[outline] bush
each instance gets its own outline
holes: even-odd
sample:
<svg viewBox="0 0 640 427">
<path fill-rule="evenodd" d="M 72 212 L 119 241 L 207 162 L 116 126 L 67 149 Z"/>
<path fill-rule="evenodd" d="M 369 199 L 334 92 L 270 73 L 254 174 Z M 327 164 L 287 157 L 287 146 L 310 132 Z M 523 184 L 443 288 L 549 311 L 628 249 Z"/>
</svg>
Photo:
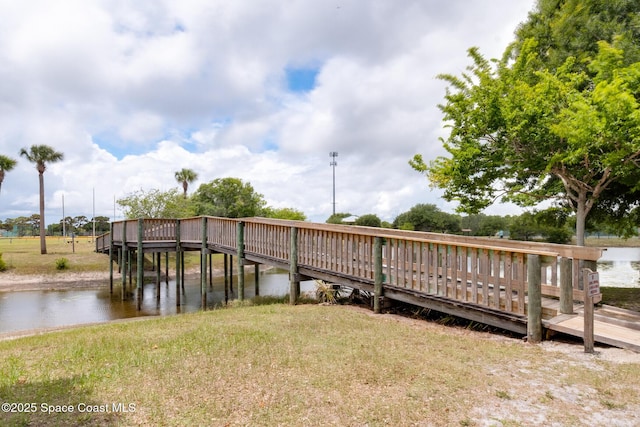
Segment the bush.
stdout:
<svg viewBox="0 0 640 427">
<path fill-rule="evenodd" d="M 1 271 L 5 271 L 7 270 L 7 266 L 5 261 L 2 258 L 2 253 L 0 253 L 0 273 Z"/>
<path fill-rule="evenodd" d="M 69 260 L 65 258 L 60 258 L 55 261 L 57 271 L 58 270 L 65 270 L 69 268 Z"/>
</svg>

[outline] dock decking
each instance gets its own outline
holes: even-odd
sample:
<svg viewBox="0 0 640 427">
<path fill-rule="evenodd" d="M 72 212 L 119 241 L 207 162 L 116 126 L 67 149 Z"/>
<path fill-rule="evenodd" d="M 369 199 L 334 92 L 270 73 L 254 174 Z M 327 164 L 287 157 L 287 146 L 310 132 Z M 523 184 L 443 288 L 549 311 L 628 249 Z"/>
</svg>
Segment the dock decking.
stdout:
<svg viewBox="0 0 640 427">
<path fill-rule="evenodd" d="M 109 254 L 112 260 L 131 266 L 132 253 L 137 256 L 138 265 L 143 265 L 143 254 L 194 251 L 201 252 L 201 271 L 204 299 L 208 255 L 221 253 L 237 257 L 238 299 L 244 299 L 244 266 L 250 264 L 266 264 L 290 270 L 291 302 L 295 303 L 298 297 L 299 281 L 319 279 L 371 292 L 374 296 L 374 310 L 378 312 L 385 299 L 401 301 L 524 334 L 533 342 L 541 340 L 543 327 L 585 338 L 585 350 L 590 339 L 580 328 L 580 308 L 585 299 L 583 269 L 593 269 L 603 250 L 594 248 L 493 239 L 342 225 L 335 225 L 260 218 L 233 219 L 210 217 L 183 219 L 146 219 L 112 222 L 111 232 L 96 239 L 96 251 Z M 627 347 L 621 340 L 608 338 L 608 329 L 595 320 L 595 341 L 639 350 L 640 331 L 618 325 L 629 330 Z M 176 256 L 176 272 L 181 270 L 181 256 Z M 142 272 L 140 268 L 137 273 L 139 290 L 142 282 Z M 123 286 L 127 269 L 122 267 Z"/>
</svg>

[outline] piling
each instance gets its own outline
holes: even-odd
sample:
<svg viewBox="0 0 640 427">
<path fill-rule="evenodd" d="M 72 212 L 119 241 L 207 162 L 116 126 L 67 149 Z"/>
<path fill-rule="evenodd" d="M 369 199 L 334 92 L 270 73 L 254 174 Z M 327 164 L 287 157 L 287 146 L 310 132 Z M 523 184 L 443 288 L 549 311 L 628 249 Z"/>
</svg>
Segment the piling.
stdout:
<svg viewBox="0 0 640 427">
<path fill-rule="evenodd" d="M 202 217 L 201 233 L 201 288 L 202 310 L 206 309 L 206 303 L 207 281 L 207 245 L 207 217 Z"/>
<path fill-rule="evenodd" d="M 137 283 L 136 281 L 137 289 L 137 295 L 138 301 L 137 306 L 138 310 L 141 310 L 143 289 L 144 269 L 144 256 L 143 249 L 144 227 L 144 222 L 143 218 L 139 218 L 138 221 L 137 246 Z"/>
<path fill-rule="evenodd" d="M 238 222 L 237 227 L 237 253 L 238 261 L 237 259 L 238 281 L 238 299 L 243 302 L 244 299 L 244 284 L 245 286 L 244 279 L 244 222 Z"/>
<path fill-rule="evenodd" d="M 380 237 L 374 237 L 374 251 L 373 255 L 374 259 L 374 313 L 381 314 L 381 299 L 383 295 L 383 284 L 382 261 L 382 249 L 383 239 Z"/>
<path fill-rule="evenodd" d="M 573 314 L 573 289 L 572 282 L 573 284 L 572 264 L 572 260 L 563 256 L 560 260 L 560 288 L 559 305 L 560 313 L 565 314 Z"/>
<path fill-rule="evenodd" d="M 180 221 L 179 218 L 176 222 L 176 229 L 175 233 L 176 239 L 176 304 L 178 308 L 180 305 L 180 295 L 181 283 L 183 279 L 182 271 L 183 267 L 182 262 L 182 255 L 180 232 Z"/>
<path fill-rule="evenodd" d="M 291 227 L 290 234 L 290 245 L 289 264 L 290 268 L 289 272 L 290 288 L 290 304 L 294 306 L 297 302 L 299 295 L 298 296 L 299 285 L 298 262 L 298 249 L 297 245 L 298 241 L 297 236 L 297 227 Z"/>
<path fill-rule="evenodd" d="M 528 282 L 527 331 L 527 338 L 529 343 L 539 343 L 542 339 L 542 309 L 541 286 L 541 261 L 539 255 L 531 254 L 527 254 L 527 276 Z"/>
</svg>

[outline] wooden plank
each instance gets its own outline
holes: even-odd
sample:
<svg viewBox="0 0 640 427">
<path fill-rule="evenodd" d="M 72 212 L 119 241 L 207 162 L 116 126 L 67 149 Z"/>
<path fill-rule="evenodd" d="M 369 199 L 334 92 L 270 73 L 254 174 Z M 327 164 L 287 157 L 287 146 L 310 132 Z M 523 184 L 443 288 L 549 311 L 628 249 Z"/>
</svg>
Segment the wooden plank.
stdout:
<svg viewBox="0 0 640 427">
<path fill-rule="evenodd" d="M 513 312 L 513 305 L 512 298 L 513 294 L 512 283 L 513 275 L 512 252 L 507 252 L 504 256 L 504 265 L 505 287 L 505 309 L 509 312 Z"/>
<path fill-rule="evenodd" d="M 481 264 L 482 280 L 482 304 L 489 307 L 489 281 L 490 267 L 489 250 L 485 248 L 481 248 Z"/>
<path fill-rule="evenodd" d="M 597 320 L 594 320 L 594 340 L 597 342 L 622 348 L 630 349 L 636 351 L 640 351 L 640 331 L 633 330 L 625 327 Z M 562 320 L 553 322 L 547 321 L 543 322 L 547 328 L 570 335 L 582 338 L 584 333 L 584 321 L 582 315 L 562 315 Z"/>
</svg>

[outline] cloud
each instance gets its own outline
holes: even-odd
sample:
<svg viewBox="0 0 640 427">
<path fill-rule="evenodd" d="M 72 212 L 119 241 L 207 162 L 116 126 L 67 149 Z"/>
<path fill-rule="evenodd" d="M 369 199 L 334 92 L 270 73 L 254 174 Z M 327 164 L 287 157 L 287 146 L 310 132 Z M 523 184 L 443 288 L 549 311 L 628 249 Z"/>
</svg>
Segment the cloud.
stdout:
<svg viewBox="0 0 640 427">
<path fill-rule="evenodd" d="M 65 153 L 65 161 L 50 166 L 45 173 L 48 222 L 58 221 L 64 194 L 66 214 L 91 216 L 93 191 L 96 195 L 96 214 L 114 217 L 114 200 L 136 190 L 177 188 L 174 172 L 188 166 L 200 175 L 190 189 L 216 178 L 231 176 L 250 182 L 274 207 L 292 207 L 304 211 L 311 220 L 324 221 L 332 211 L 332 174 L 329 151 L 339 151 L 336 173 L 336 210 L 356 214 L 375 213 L 388 220 L 418 203 L 433 203 L 448 211 L 455 207 L 443 201 L 406 162 L 417 152 L 429 159 L 444 153 L 438 138 L 445 135 L 437 105 L 443 99 L 445 84 L 436 78 L 437 73 L 461 73 L 467 64 L 466 49 L 477 45 L 489 57 L 499 56 L 513 37 L 513 32 L 535 1 L 421 1 L 343 0 L 332 3 L 307 0 L 295 2 L 261 1 L 168 0 L 125 2 L 30 0 L 0 3 L 4 23 L 0 31 L 0 142 L 0 153 L 20 160 L 17 168 L 6 175 L 0 196 L 0 219 L 37 213 L 37 171 L 24 159 L 18 158 L 19 148 L 46 143 Z M 292 70 L 309 70 L 313 77 L 302 90 L 290 87 Z"/>
</svg>

